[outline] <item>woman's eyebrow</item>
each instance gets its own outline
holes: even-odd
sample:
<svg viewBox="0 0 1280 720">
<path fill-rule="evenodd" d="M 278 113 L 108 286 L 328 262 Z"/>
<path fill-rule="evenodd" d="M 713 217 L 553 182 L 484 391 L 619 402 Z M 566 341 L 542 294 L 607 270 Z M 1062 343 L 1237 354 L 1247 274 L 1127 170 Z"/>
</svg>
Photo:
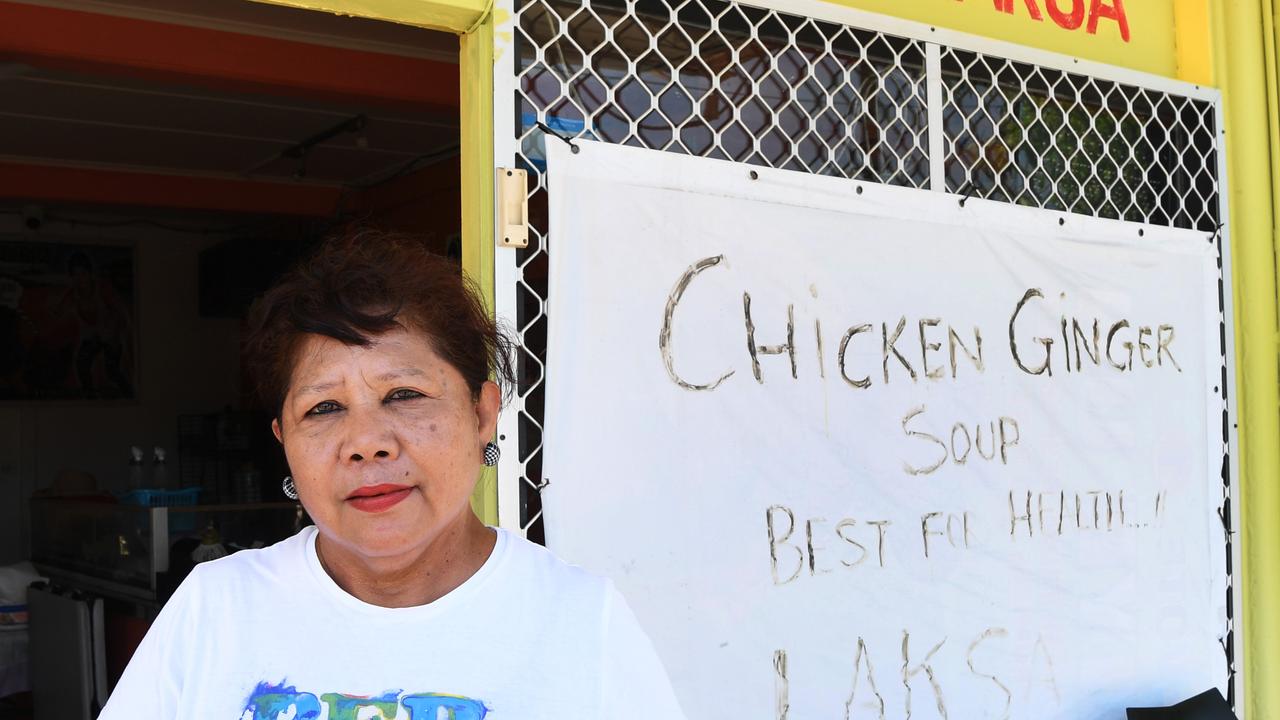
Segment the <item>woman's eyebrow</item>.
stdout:
<svg viewBox="0 0 1280 720">
<path fill-rule="evenodd" d="M 327 382 L 309 385 L 299 387 L 296 392 L 298 395 L 321 394 L 338 386 L 342 383 L 336 381 Z"/>
<path fill-rule="evenodd" d="M 404 377 L 419 377 L 428 375 L 425 371 L 418 368 L 406 367 L 383 373 L 374 377 L 374 381 L 387 382 Z M 297 387 L 296 394 L 302 396 L 314 394 L 322 394 L 339 386 L 344 383 L 335 380 Z"/>
<path fill-rule="evenodd" d="M 426 372 L 418 368 L 407 367 L 393 370 L 374 377 L 376 381 L 385 382 L 397 379 L 403 377 L 412 377 L 425 376 Z"/>
</svg>

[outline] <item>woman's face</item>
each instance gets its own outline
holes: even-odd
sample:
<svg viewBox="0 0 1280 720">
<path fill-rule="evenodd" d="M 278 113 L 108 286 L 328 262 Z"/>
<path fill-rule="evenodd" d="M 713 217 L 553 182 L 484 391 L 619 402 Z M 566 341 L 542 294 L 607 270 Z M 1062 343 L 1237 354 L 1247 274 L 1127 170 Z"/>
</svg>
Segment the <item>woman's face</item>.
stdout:
<svg viewBox="0 0 1280 720">
<path fill-rule="evenodd" d="M 280 416 L 272 428 L 283 445 L 300 499 L 326 541 L 366 558 L 388 558 L 420 551 L 449 530 L 462 530 L 473 517 L 468 501 L 482 464 L 482 449 L 494 432 L 500 400 L 498 386 L 487 382 L 476 400 L 458 370 L 438 356 L 423 333 L 398 329 L 379 335 L 369 347 L 349 346 L 327 336 L 311 335 L 301 344 Z"/>
</svg>

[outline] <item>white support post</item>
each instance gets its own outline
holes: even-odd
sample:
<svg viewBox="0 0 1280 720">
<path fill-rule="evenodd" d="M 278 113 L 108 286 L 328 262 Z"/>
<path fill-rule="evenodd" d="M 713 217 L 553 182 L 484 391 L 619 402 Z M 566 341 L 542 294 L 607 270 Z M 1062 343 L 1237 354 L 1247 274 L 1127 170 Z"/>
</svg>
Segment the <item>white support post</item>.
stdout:
<svg viewBox="0 0 1280 720">
<path fill-rule="evenodd" d="M 926 95 L 928 144 L 930 175 L 929 190 L 946 192 L 943 114 L 943 91 L 941 65 L 941 47 L 936 43 L 926 43 Z"/>
</svg>

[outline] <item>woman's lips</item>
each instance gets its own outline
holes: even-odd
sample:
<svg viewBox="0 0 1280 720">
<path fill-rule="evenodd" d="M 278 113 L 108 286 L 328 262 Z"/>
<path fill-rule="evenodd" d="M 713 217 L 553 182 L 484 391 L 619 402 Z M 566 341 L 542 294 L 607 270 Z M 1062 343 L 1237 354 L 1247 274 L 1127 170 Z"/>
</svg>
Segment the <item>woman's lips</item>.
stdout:
<svg viewBox="0 0 1280 720">
<path fill-rule="evenodd" d="M 381 512 L 389 509 L 405 499 L 413 491 L 413 486 L 408 486 L 389 484 L 378 485 L 359 488 L 347 498 L 347 502 L 357 509 L 365 512 L 374 513 Z"/>
</svg>

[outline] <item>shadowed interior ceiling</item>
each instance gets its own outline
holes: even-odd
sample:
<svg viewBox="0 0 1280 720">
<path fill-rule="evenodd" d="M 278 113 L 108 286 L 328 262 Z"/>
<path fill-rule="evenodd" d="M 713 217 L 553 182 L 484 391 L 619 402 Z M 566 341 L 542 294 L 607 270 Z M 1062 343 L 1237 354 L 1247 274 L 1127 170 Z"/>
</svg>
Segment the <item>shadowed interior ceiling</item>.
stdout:
<svg viewBox="0 0 1280 720">
<path fill-rule="evenodd" d="M 328 191 L 371 188 L 455 156 L 458 147 L 457 40 L 452 34 L 237 0 L 138 0 L 128 3 L 0 3 L 0 197 L 23 192 L 2 180 L 16 168 L 82 168 L 96 172 L 96 183 L 142 175 L 239 182 L 265 188 L 276 183 Z"/>
</svg>

